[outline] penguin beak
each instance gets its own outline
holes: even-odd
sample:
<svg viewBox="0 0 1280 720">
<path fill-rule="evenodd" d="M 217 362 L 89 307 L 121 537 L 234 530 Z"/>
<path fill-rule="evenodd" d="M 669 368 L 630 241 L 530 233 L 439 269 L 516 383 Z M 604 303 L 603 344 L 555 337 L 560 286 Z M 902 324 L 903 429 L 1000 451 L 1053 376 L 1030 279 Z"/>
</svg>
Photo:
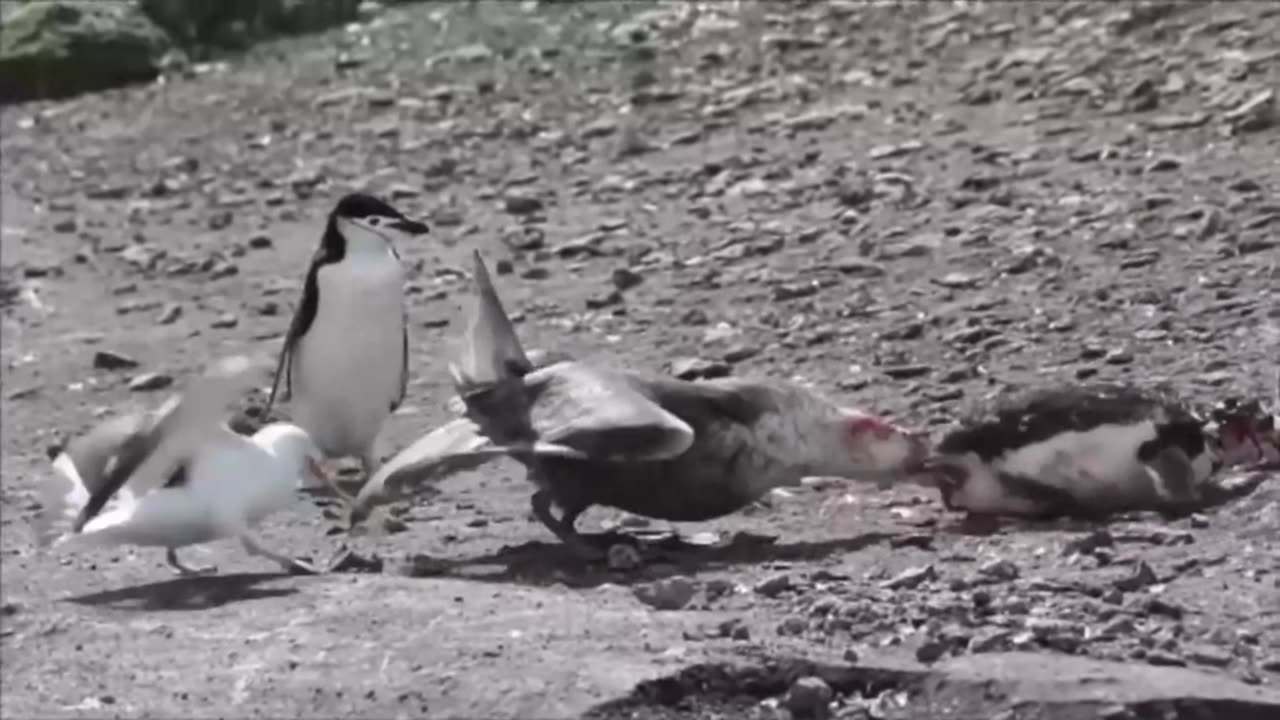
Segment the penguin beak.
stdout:
<svg viewBox="0 0 1280 720">
<path fill-rule="evenodd" d="M 405 218 L 401 218 L 390 223 L 387 227 L 409 236 L 420 236 L 429 233 L 429 226 L 424 223 Z"/>
</svg>

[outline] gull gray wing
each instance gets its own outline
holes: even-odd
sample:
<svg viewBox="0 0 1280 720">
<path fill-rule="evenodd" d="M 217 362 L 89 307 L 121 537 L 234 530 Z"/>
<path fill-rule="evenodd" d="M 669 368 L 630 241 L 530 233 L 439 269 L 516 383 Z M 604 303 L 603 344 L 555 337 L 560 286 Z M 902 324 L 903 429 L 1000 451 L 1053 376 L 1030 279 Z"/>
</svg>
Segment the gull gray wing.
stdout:
<svg viewBox="0 0 1280 720">
<path fill-rule="evenodd" d="M 479 251 L 474 251 L 472 279 L 475 302 L 464 336 L 463 344 L 456 363 L 451 363 L 449 368 L 460 395 L 472 389 L 490 387 L 504 381 L 523 376 L 533 368 L 516 334 L 510 319 L 502 305 Z"/>
<path fill-rule="evenodd" d="M 232 404 L 254 386 L 257 366 L 245 356 L 235 356 L 214 361 L 202 375 L 193 380 L 182 394 L 171 397 L 156 411 L 147 415 L 145 421 L 131 425 L 128 431 L 118 430 L 120 440 L 110 460 L 103 463 L 93 488 L 73 527 L 76 533 L 104 507 L 108 500 L 127 483 L 135 494 L 140 495 L 164 484 L 190 454 L 214 432 L 224 424 Z"/>
<path fill-rule="evenodd" d="M 621 462 L 650 461 L 673 458 L 686 452 L 694 441 L 694 430 L 688 423 L 638 392 L 624 376 L 576 362 L 562 362 L 534 371 L 524 378 L 529 398 L 529 422 L 536 437 L 548 445 L 568 447 L 592 459 Z"/>
<path fill-rule="evenodd" d="M 418 439 L 381 466 L 361 489 L 355 499 L 355 507 L 365 507 L 420 494 L 452 474 L 476 468 L 496 457 L 523 454 L 584 458 L 581 454 L 570 449 L 537 443 L 522 445 L 498 445 L 486 436 L 478 425 L 467 418 L 459 418 L 442 426 Z"/>
<path fill-rule="evenodd" d="M 104 489 L 109 476 L 108 470 L 117 464 L 136 466 L 141 460 L 137 453 L 143 448 L 138 438 L 143 438 L 154 421 L 150 413 L 138 412 L 114 418 L 100 423 L 81 436 L 71 439 L 53 459 L 53 474 L 39 484 L 40 508 L 33 521 L 37 544 L 43 548 L 70 527 L 92 496 L 101 495 L 103 504 L 114 494 L 114 490 Z"/>
</svg>

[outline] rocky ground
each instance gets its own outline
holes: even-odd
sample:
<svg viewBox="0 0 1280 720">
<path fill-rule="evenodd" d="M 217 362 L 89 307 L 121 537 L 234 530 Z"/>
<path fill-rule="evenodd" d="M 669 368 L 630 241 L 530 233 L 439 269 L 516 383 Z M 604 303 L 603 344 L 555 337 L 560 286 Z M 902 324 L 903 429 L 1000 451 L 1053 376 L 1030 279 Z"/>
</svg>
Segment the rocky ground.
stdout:
<svg viewBox="0 0 1280 720">
<path fill-rule="evenodd" d="M 572 563 L 528 513 L 529 488 L 510 465 L 454 478 L 389 536 L 346 540 L 370 565 L 320 577 L 278 577 L 227 541 L 187 555 L 222 567 L 220 578 L 174 581 L 155 549 L 42 554 L 31 545 L 34 487 L 47 473 L 46 448 L 112 410 L 155 405 L 211 354 L 276 353 L 324 214 L 343 191 L 371 189 L 433 224 L 428 242 L 398 249 L 411 266 L 413 377 L 409 400 L 384 433 L 389 453 L 448 415 L 444 351 L 459 327 L 466 255 L 476 247 L 502 269 L 497 280 L 527 342 L 646 368 L 797 377 L 914 424 L 940 425 L 998 388 L 1083 377 L 1169 380 L 1199 400 L 1268 391 L 1277 358 L 1280 128 L 1276 105 L 1280 5 L 1242 2 L 1123 6 L 1112 3 L 870 4 L 832 1 L 772 5 L 709 3 L 696 15 L 639 3 L 412 3 L 330 33 L 272 43 L 157 84 L 8 109 L 3 114 L 3 716 L 12 717 L 361 716 L 671 718 L 834 716 L 844 718 L 1277 718 L 1280 698 L 1280 482 L 1226 508 L 1172 524 L 1138 516 L 1106 527 L 1009 526 L 993 536 L 968 535 L 924 491 L 815 483 L 736 516 L 679 531 L 715 543 L 701 552 L 674 552 L 630 574 Z M 308 506 L 271 522 L 266 533 L 280 548 L 327 557 L 341 541 Z M 583 518 L 582 528 L 638 523 L 598 509 Z"/>
</svg>

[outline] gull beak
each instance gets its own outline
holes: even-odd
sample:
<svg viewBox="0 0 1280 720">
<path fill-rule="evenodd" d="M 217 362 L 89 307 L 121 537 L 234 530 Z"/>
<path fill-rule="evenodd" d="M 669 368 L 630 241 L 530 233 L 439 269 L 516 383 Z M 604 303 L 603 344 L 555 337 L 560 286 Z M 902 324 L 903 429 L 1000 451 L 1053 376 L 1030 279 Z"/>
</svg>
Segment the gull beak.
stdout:
<svg viewBox="0 0 1280 720">
<path fill-rule="evenodd" d="M 302 489 L 308 491 L 320 491 L 337 489 L 332 477 L 321 463 L 311 456 L 306 456 L 302 476 Z"/>
</svg>

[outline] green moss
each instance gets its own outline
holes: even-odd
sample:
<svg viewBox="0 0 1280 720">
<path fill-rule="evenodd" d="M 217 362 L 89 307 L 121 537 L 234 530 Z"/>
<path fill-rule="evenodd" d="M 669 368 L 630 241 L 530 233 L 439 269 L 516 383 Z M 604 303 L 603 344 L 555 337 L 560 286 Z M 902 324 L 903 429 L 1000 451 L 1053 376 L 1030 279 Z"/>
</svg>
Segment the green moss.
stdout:
<svg viewBox="0 0 1280 720">
<path fill-rule="evenodd" d="M 168 45 L 163 33 L 133 7 L 116 3 L 32 2 L 18 7 L 6 16 L 0 31 L 0 102 L 13 102 L 44 98 L 58 98 L 154 79 L 158 73 L 157 60 Z"/>
</svg>

